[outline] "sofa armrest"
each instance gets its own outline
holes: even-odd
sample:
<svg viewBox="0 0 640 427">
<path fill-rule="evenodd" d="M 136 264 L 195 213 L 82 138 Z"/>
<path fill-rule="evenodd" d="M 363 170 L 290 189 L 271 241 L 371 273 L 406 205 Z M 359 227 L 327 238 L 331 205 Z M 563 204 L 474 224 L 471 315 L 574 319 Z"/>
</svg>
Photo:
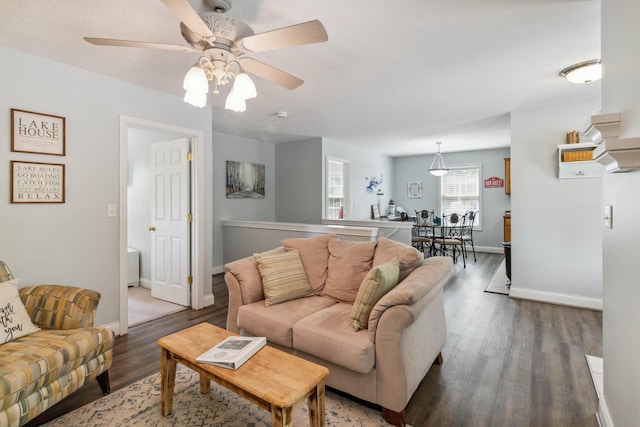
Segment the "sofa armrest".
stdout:
<svg viewBox="0 0 640 427">
<path fill-rule="evenodd" d="M 434 289 L 442 288 L 450 276 L 453 265 L 451 257 L 447 257 L 437 256 L 426 259 L 421 266 L 412 271 L 406 278 L 379 300 L 373 308 L 368 321 L 368 328 L 370 339 L 376 343 L 376 334 L 378 323 L 385 311 L 392 307 L 399 306 L 406 306 L 409 316 L 404 318 L 410 323 L 418 311 L 422 309 L 422 305 L 418 303 L 430 293 L 433 294 Z"/>
<path fill-rule="evenodd" d="M 263 285 L 256 261 L 250 256 L 225 264 L 224 267 L 227 270 L 224 277 L 229 293 L 229 303 L 227 319 L 227 330 L 238 333 L 237 322 L 237 313 L 240 306 L 259 301 L 264 299 Z M 273 253 L 282 253 L 285 251 L 282 246 L 264 253 L 270 254 Z"/>
<path fill-rule="evenodd" d="M 19 289 L 20 296 L 34 325 L 42 329 L 54 329 L 59 330 L 80 328 L 93 326 L 96 312 L 101 295 L 95 291 L 76 287 L 61 285 L 35 285 Z"/>
</svg>

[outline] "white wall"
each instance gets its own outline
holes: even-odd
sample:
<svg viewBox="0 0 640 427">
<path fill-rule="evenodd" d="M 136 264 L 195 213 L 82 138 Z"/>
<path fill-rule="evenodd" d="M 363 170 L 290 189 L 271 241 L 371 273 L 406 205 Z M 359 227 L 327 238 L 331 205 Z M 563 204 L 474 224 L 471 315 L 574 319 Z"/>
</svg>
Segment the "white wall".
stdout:
<svg viewBox="0 0 640 427">
<path fill-rule="evenodd" d="M 381 215 L 387 215 L 389 199 L 397 197 L 393 194 L 394 180 L 393 158 L 385 155 L 368 151 L 364 151 L 360 148 L 333 140 L 324 137 L 323 141 L 322 166 L 324 171 L 327 156 L 350 162 L 350 184 L 349 188 L 350 196 L 350 206 L 348 212 L 348 219 L 371 219 L 371 204 L 379 204 Z M 380 177 L 382 175 L 383 181 L 379 188 L 385 194 L 380 196 L 366 191 L 367 181 L 365 177 Z M 323 189 L 326 183 L 322 182 Z M 323 190 L 323 199 L 325 194 Z"/>
<path fill-rule="evenodd" d="M 621 427 L 638 425 L 640 418 L 640 406 L 637 401 L 640 394 L 640 338 L 638 327 L 640 323 L 640 287 L 638 282 L 640 275 L 640 224 L 638 220 L 640 209 L 638 194 L 640 187 L 640 171 L 619 174 L 606 174 L 603 178 L 603 194 L 602 205 L 609 204 L 613 205 L 613 229 L 603 229 L 603 272 L 604 276 L 603 293 L 604 302 L 603 323 L 604 398 L 601 402 L 601 414 L 605 419 L 607 427 Z M 640 14 L 640 2 L 624 0 L 602 1 L 602 60 L 604 70 L 602 84 L 602 102 L 603 112 L 622 112 L 621 137 L 640 137 L 640 57 L 637 52 L 640 41 L 640 27 L 638 21 Z"/>
<path fill-rule="evenodd" d="M 411 213 L 424 209 L 436 211 L 436 215 L 441 216 L 439 204 L 439 178 L 430 174 L 428 170 L 433 159 L 433 155 L 398 157 L 394 159 L 396 203 Z M 506 195 L 503 188 L 482 188 L 482 207 L 479 227 L 479 231 L 474 231 L 474 243 L 476 248 L 480 247 L 484 250 L 503 251 L 503 218 L 505 211 L 510 209 L 510 196 Z M 505 179 L 504 157 L 509 157 L 511 151 L 507 148 L 501 149 L 446 153 L 442 153 L 446 167 L 474 164 L 480 164 L 482 168 L 482 180 L 495 176 Z M 423 181 L 423 197 L 408 199 L 407 194 L 407 181 Z"/>
<path fill-rule="evenodd" d="M 602 260 L 601 238 L 602 218 L 600 178 L 582 179 L 557 179 L 557 145 L 565 142 L 566 131 L 581 128 L 590 115 L 597 114 L 600 108 L 598 99 L 588 99 L 584 102 L 517 109 L 511 114 L 512 139 L 511 143 L 512 267 L 512 277 L 511 296 L 533 299 L 583 307 L 602 308 Z"/>
<path fill-rule="evenodd" d="M 119 284 L 119 218 L 107 218 L 107 204 L 119 204 L 119 168 L 120 114 L 201 131 L 205 138 L 207 171 L 211 169 L 211 108 L 197 109 L 186 104 L 179 98 L 13 50 L 0 47 L 3 66 L 0 82 L 0 110 L 4 111 L 0 118 L 0 155 L 5 162 L 0 175 L 0 258 L 7 263 L 23 285 L 40 283 L 73 285 L 93 289 L 103 294 L 95 320 L 98 325 L 116 324 L 119 320 L 120 295 Z M 9 204 L 9 160 L 58 163 L 66 164 L 66 204 L 24 205 Z M 16 108 L 66 117 L 66 157 L 10 152 L 10 108 Z M 205 211 L 211 216 L 211 175 L 207 172 Z M 211 229 L 207 227 L 205 241 L 205 259 L 212 260 Z M 211 274 L 205 274 L 205 286 L 211 286 Z"/>
</svg>

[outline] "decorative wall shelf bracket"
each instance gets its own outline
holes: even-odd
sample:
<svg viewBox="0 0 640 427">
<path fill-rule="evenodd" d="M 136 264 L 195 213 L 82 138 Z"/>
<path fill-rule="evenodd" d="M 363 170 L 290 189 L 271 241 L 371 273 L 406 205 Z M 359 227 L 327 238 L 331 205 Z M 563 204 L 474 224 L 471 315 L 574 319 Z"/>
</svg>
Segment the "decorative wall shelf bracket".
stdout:
<svg viewBox="0 0 640 427">
<path fill-rule="evenodd" d="M 626 172 L 631 170 L 640 169 L 640 138 L 629 138 L 617 139 L 606 139 L 594 149 L 593 155 L 595 161 L 603 165 L 607 172 L 613 173 L 620 172 Z"/>
<path fill-rule="evenodd" d="M 610 113 L 612 114 L 593 115 L 584 125 L 581 134 L 591 139 L 596 144 L 600 144 L 603 140 L 611 138 L 617 138 L 619 135 L 619 129 L 621 117 L 621 113 Z"/>
</svg>

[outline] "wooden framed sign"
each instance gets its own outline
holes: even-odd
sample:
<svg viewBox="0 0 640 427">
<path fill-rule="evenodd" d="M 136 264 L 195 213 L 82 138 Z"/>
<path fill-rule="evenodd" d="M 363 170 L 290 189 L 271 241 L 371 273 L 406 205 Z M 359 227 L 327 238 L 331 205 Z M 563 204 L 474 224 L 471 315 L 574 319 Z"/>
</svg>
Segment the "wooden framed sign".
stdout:
<svg viewBox="0 0 640 427">
<path fill-rule="evenodd" d="M 33 162 L 11 161 L 11 203 L 65 203 L 65 165 L 61 164 L 39 163 Z"/>
<path fill-rule="evenodd" d="M 38 113 L 15 109 L 11 109 L 11 151 L 65 156 L 65 118 L 46 114 Z"/>
</svg>

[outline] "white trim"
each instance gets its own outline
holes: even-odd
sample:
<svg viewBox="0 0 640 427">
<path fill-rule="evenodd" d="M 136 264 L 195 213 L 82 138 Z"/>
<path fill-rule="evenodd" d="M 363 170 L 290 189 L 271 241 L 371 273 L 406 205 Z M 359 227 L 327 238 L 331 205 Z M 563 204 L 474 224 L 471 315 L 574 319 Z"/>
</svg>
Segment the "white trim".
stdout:
<svg viewBox="0 0 640 427">
<path fill-rule="evenodd" d="M 136 128 L 169 133 L 191 139 L 191 147 L 193 158 L 191 170 L 192 212 L 193 216 L 191 244 L 191 267 L 193 279 L 191 307 L 195 309 L 205 308 L 205 300 L 214 299 L 212 294 L 205 295 L 205 278 L 204 241 L 205 231 L 204 164 L 204 135 L 202 131 L 179 127 L 124 115 L 120 115 L 120 188 L 119 193 L 120 215 L 119 228 L 120 276 L 120 319 L 119 336 L 128 333 L 127 290 L 128 286 L 127 279 L 127 198 L 128 166 L 128 128 Z"/>
<path fill-rule="evenodd" d="M 607 406 L 606 401 L 604 395 L 599 401 L 599 410 L 597 414 L 602 427 L 614 427 L 614 424 Z"/>
<path fill-rule="evenodd" d="M 520 288 L 511 286 L 509 294 L 510 297 L 515 298 L 531 300 L 569 306 L 598 310 L 602 310 L 603 303 L 601 298 L 592 298 L 574 295 L 556 293 L 552 292 Z"/>
<path fill-rule="evenodd" d="M 323 234 L 330 233 L 334 233 L 343 235 L 358 236 L 375 239 L 378 234 L 378 229 L 370 227 L 361 227 L 330 225 L 322 225 L 295 223 L 254 221 L 244 221 L 226 220 L 220 222 L 223 227 L 251 228 L 262 229 L 294 231 Z"/>
</svg>

